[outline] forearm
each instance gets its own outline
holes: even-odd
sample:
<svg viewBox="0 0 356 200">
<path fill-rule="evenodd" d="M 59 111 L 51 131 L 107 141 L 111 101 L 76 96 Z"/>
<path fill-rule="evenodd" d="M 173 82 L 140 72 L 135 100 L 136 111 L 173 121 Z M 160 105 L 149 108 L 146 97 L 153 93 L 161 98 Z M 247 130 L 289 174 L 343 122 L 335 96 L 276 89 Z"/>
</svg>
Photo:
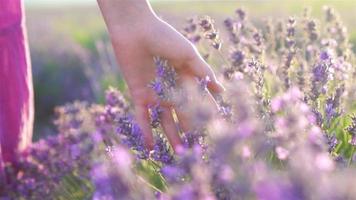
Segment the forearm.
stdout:
<svg viewBox="0 0 356 200">
<path fill-rule="evenodd" d="M 143 25 L 146 20 L 151 20 L 156 17 L 148 1 L 146 0 L 97 0 L 103 16 L 108 29 L 111 34 L 114 33 L 126 31 L 130 31 L 131 28 L 136 28 Z"/>
</svg>

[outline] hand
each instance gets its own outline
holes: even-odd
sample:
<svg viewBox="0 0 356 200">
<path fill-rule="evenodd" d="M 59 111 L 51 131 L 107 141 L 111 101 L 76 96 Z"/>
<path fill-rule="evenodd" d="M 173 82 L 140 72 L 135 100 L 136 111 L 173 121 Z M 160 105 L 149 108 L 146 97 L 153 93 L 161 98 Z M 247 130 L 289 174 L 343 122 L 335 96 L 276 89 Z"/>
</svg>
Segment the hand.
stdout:
<svg viewBox="0 0 356 200">
<path fill-rule="evenodd" d="M 153 57 L 158 56 L 167 60 L 176 69 L 178 76 L 181 80 L 191 80 L 195 78 L 204 78 L 209 77 L 210 81 L 208 84 L 209 91 L 216 93 L 221 93 L 224 89 L 217 80 L 212 70 L 209 66 L 202 58 L 194 46 L 171 26 L 154 15 L 148 15 L 136 21 L 131 21 L 127 26 L 115 28 L 116 27 L 109 27 L 111 37 L 121 71 L 127 83 L 135 108 L 136 119 L 144 134 L 144 138 L 147 145 L 151 150 L 153 146 L 153 139 L 148 108 L 149 105 L 154 105 L 159 101 L 159 97 L 155 93 L 148 85 L 156 78 L 156 67 L 153 61 Z M 182 143 L 178 133 L 177 127 L 172 116 L 172 109 L 175 109 L 178 117 L 180 127 L 185 131 L 191 130 L 189 121 L 185 115 L 170 102 L 162 104 L 161 124 L 170 143 L 175 149 Z M 215 102 L 211 95 L 210 101 Z"/>
</svg>

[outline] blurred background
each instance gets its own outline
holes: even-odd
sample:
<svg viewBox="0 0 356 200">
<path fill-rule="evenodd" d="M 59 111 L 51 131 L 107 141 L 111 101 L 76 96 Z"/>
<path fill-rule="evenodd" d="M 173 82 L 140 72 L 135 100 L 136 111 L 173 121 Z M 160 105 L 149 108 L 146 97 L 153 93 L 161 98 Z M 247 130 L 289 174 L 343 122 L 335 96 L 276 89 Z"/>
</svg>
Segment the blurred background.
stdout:
<svg viewBox="0 0 356 200">
<path fill-rule="evenodd" d="M 25 0 L 28 32 L 32 62 L 35 92 L 36 112 L 34 141 L 44 136 L 57 133 L 52 124 L 55 116 L 54 107 L 76 100 L 84 100 L 90 102 L 102 102 L 105 89 L 112 85 L 125 92 L 125 84 L 120 75 L 104 23 L 95 0 Z M 158 15 L 178 29 L 182 28 L 187 18 L 197 15 L 211 15 L 220 26 L 226 17 L 234 15 L 234 11 L 238 8 L 244 8 L 247 12 L 250 19 L 258 24 L 269 18 L 276 19 L 285 19 L 289 16 L 300 16 L 305 8 L 310 8 L 313 16 L 321 19 L 324 5 L 330 6 L 336 9 L 347 27 L 354 52 L 356 52 L 356 0 L 336 0 L 332 1 L 316 0 L 301 1 L 293 0 L 276 0 L 228 1 L 218 0 L 214 1 L 164 0 L 151 0 L 153 8 Z"/>
</svg>

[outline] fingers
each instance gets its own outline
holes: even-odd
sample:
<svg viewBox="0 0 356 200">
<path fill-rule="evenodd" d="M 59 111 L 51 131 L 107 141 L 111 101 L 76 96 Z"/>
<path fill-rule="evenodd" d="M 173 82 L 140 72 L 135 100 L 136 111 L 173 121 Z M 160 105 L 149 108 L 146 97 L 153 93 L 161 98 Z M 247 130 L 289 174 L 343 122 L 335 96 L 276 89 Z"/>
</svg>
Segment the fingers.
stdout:
<svg viewBox="0 0 356 200">
<path fill-rule="evenodd" d="M 184 66 L 181 70 L 187 71 L 194 76 L 203 79 L 207 77 L 211 80 L 208 83 L 208 89 L 213 93 L 220 93 L 225 90 L 221 83 L 217 80 L 215 75 L 213 71 L 200 55 L 199 53 L 192 43 L 191 43 L 185 38 L 171 27 L 168 24 L 170 34 L 165 34 L 169 36 L 168 38 L 161 38 L 165 36 L 164 34 L 159 38 L 159 42 L 157 42 L 156 49 L 152 50 L 155 55 L 159 55 L 169 60 L 179 71 L 180 66 Z"/>
<path fill-rule="evenodd" d="M 146 106 L 138 105 L 140 106 L 136 106 L 136 114 L 135 112 L 137 122 L 141 129 L 142 130 L 145 143 L 146 147 L 150 150 L 154 149 L 153 148 L 153 144 L 154 144 L 152 132 L 150 124 L 148 108 L 147 110 Z"/>
<path fill-rule="evenodd" d="M 163 105 L 161 106 L 162 112 L 160 117 L 161 121 L 161 126 L 169 142 L 175 151 L 182 145 L 182 140 L 179 135 L 178 126 L 175 122 L 173 115 L 171 106 Z M 136 120 L 142 131 L 146 147 L 152 151 L 154 143 L 152 131 L 150 121 L 148 108 L 145 106 L 136 106 Z M 194 130 L 194 122 L 191 121 L 189 114 L 176 106 L 175 107 L 175 112 L 178 118 L 179 126 L 183 132 L 186 132 Z M 218 107 L 214 99 L 209 92 L 204 98 L 204 99 L 208 105 L 207 107 L 212 108 L 214 112 L 218 112 Z"/>
<path fill-rule="evenodd" d="M 192 124 L 189 117 L 189 114 L 176 106 L 174 108 L 175 114 L 176 114 L 178 119 L 179 127 L 181 130 L 181 131 L 185 133 L 193 129 Z"/>
<path fill-rule="evenodd" d="M 182 102 L 184 102 L 188 105 L 190 105 L 194 103 L 199 102 L 206 104 L 207 104 L 208 108 L 213 110 L 214 112 L 219 110 L 219 108 L 218 104 L 215 99 L 212 92 L 204 92 L 204 95 L 202 96 L 197 93 L 198 91 L 193 89 L 199 84 L 195 77 L 190 76 L 182 75 L 179 80 L 179 84 L 183 86 L 184 90 L 188 92 L 189 96 L 188 98 L 185 98 L 180 101 L 185 100 Z"/>
<path fill-rule="evenodd" d="M 204 92 L 204 95 L 199 95 L 199 91 L 193 89 L 198 85 L 196 78 L 191 77 L 187 76 L 183 76 L 179 78 L 179 82 L 187 93 L 188 95 L 181 95 L 182 99 L 178 99 L 176 103 L 173 107 L 178 119 L 180 129 L 184 132 L 188 132 L 194 130 L 196 125 L 197 125 L 192 118 L 196 111 L 195 109 L 199 107 L 203 108 L 206 111 L 211 114 L 217 114 L 219 110 L 219 106 L 210 92 Z"/>
<path fill-rule="evenodd" d="M 175 151 L 179 146 L 183 145 L 177 129 L 177 126 L 172 115 L 172 111 L 170 107 L 162 107 L 161 120 L 161 124 L 164 131 L 169 141 Z"/>
<path fill-rule="evenodd" d="M 193 74 L 193 75 L 202 79 L 205 79 L 207 76 L 209 79 L 209 81 L 207 86 L 209 90 L 213 93 L 220 93 L 224 91 L 225 91 L 225 89 L 222 85 L 217 79 L 212 69 L 211 68 L 201 57 L 197 51 L 196 54 L 192 60 L 188 61 L 188 63 L 187 64 L 190 70 Z"/>
<path fill-rule="evenodd" d="M 205 98 L 209 106 L 209 108 L 212 108 L 212 111 L 215 113 L 213 114 L 217 114 L 219 112 L 219 108 L 218 104 L 215 99 L 212 95 L 211 93 L 207 93 L 207 96 Z"/>
<path fill-rule="evenodd" d="M 178 147 L 182 145 L 182 142 L 178 132 L 177 126 L 172 115 L 172 112 L 170 108 L 166 106 L 162 106 L 161 121 L 161 125 L 166 136 L 169 142 L 172 146 L 175 151 Z M 137 106 L 136 109 L 136 120 L 142 131 L 146 147 L 150 150 L 154 149 L 153 148 L 154 143 L 152 131 L 150 123 L 149 112 L 147 107 L 145 106 Z"/>
</svg>

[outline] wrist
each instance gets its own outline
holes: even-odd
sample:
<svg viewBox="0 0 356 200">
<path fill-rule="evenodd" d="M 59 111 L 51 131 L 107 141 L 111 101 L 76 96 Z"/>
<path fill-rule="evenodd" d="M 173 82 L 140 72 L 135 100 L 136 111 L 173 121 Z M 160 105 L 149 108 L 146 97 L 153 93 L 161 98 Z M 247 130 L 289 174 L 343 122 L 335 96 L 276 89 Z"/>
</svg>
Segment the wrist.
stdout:
<svg viewBox="0 0 356 200">
<path fill-rule="evenodd" d="M 97 0 L 105 20 L 105 22 L 110 33 L 110 34 L 115 33 L 115 34 L 123 32 L 129 32 L 134 31 L 143 26 L 157 19 L 156 15 L 151 8 L 147 0 Z"/>
<path fill-rule="evenodd" d="M 113 22 L 107 25 L 108 30 L 111 35 L 130 34 L 134 35 L 142 33 L 145 31 L 158 21 L 158 19 L 155 15 L 151 13 L 152 14 L 147 14 L 139 16 L 136 15 L 134 18 L 131 18 L 123 21 L 119 20 L 113 20 Z"/>
</svg>

